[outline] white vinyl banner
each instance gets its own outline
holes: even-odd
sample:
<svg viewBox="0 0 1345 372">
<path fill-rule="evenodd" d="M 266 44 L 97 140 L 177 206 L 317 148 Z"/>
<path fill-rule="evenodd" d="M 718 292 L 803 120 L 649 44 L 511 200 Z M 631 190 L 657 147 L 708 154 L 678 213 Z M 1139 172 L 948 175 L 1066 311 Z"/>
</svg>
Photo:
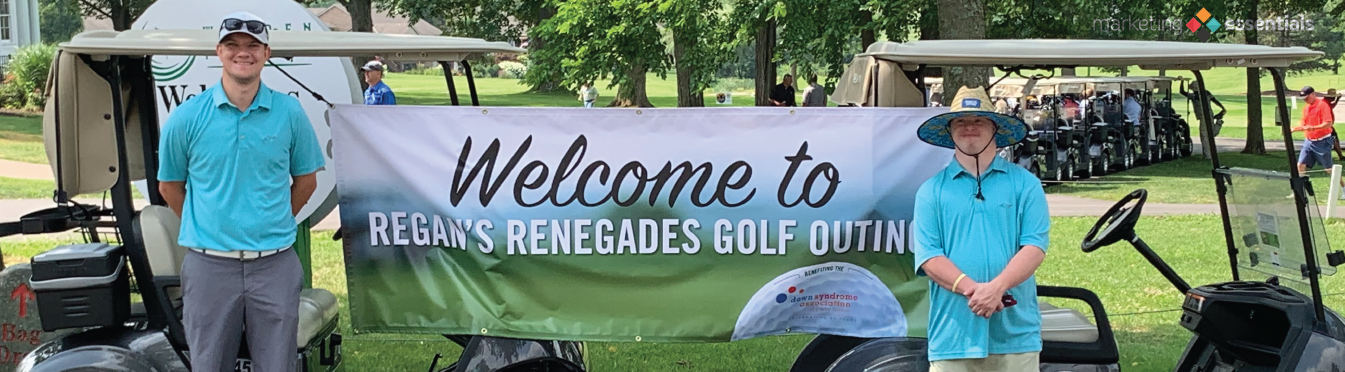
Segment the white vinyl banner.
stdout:
<svg viewBox="0 0 1345 372">
<path fill-rule="evenodd" d="M 952 160 L 952 151 L 926 144 L 916 137 L 917 125 L 947 108 L 761 108 L 623 109 L 434 107 L 339 105 L 330 111 L 353 326 L 359 331 L 489 334 L 493 336 L 575 340 L 724 341 L 795 332 L 877 337 L 924 335 L 928 279 L 914 275 L 910 222 L 917 188 Z"/>
</svg>

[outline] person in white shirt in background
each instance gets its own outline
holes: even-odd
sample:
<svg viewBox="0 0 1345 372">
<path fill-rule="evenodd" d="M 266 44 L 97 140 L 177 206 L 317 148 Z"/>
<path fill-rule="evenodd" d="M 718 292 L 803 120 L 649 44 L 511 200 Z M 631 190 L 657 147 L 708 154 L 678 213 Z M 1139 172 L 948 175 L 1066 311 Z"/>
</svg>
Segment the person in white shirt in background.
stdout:
<svg viewBox="0 0 1345 372">
<path fill-rule="evenodd" d="M 803 106 L 823 107 L 827 106 L 825 89 L 817 83 L 817 76 L 813 74 L 808 77 L 808 87 L 804 89 L 803 96 Z"/>
</svg>

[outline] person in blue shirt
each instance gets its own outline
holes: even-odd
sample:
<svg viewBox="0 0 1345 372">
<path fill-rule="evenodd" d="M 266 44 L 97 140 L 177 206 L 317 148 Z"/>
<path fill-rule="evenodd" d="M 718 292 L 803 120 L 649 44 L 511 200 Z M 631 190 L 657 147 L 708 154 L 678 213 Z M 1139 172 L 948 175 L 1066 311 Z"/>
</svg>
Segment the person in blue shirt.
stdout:
<svg viewBox="0 0 1345 372">
<path fill-rule="evenodd" d="M 183 306 L 182 317 L 192 368 L 198 371 L 233 371 L 245 331 L 254 369 L 261 371 L 294 371 L 300 293 L 303 282 L 303 268 L 293 248 L 298 230 L 295 217 L 316 190 L 316 173 L 325 163 L 311 122 L 297 99 L 269 88 L 260 80 L 263 66 L 270 57 L 268 25 L 253 13 L 240 12 L 227 15 L 221 24 L 216 52 L 223 70 L 220 82 L 185 102 L 169 115 L 160 133 L 158 189 L 166 203 L 181 219 L 178 243 L 188 249 L 180 268 Z"/>
<path fill-rule="evenodd" d="M 369 86 L 364 93 L 364 100 L 366 105 L 396 105 L 396 99 L 391 89 L 381 80 L 386 67 L 380 62 L 375 60 L 367 63 L 362 68 L 366 82 Z"/>
<path fill-rule="evenodd" d="M 1136 91 L 1132 89 L 1125 89 L 1124 91 L 1123 112 L 1126 120 L 1132 121 L 1136 126 L 1140 125 L 1141 120 L 1142 108 L 1136 97 Z"/>
<path fill-rule="evenodd" d="M 951 112 L 932 117 L 918 128 L 918 137 L 929 144 L 956 150 L 952 161 L 940 172 L 924 182 L 918 190 L 914 212 L 915 268 L 918 275 L 930 277 L 929 294 L 928 355 L 932 371 L 1038 371 L 1042 339 L 1034 273 L 1046 255 L 1050 222 L 1045 195 L 1039 180 L 1026 170 L 995 155 L 998 149 L 1013 145 L 1026 137 L 1026 125 L 1018 118 L 996 113 L 984 88 L 961 88 L 952 101 Z"/>
</svg>

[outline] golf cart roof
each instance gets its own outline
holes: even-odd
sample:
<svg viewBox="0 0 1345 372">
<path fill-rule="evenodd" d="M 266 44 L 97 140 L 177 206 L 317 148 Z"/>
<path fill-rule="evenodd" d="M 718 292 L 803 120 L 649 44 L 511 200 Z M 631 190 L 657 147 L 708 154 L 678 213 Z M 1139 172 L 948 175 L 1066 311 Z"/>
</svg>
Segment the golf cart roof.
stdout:
<svg viewBox="0 0 1345 372">
<path fill-rule="evenodd" d="M 878 42 L 870 45 L 865 52 L 856 57 L 873 57 L 906 65 L 973 66 L 1137 66 L 1146 69 L 1160 69 L 1203 70 L 1215 67 L 1285 67 L 1294 62 L 1319 58 L 1325 54 L 1302 47 L 1274 47 L 1257 45 L 1156 41 L 1113 40 L 991 39 L 987 40 L 927 40 L 902 43 L 892 42 Z"/>
<path fill-rule="evenodd" d="M 70 195 L 97 193 L 108 189 L 117 181 L 118 147 L 113 126 L 106 123 L 114 111 L 112 93 L 108 82 L 88 64 L 107 60 L 113 56 L 141 59 L 151 56 L 214 56 L 218 38 L 217 31 L 186 29 L 164 29 L 160 30 L 94 31 L 84 32 L 57 47 L 62 52 L 54 63 L 44 94 L 48 95 L 44 116 L 44 137 L 49 163 L 60 181 L 58 188 Z M 439 36 L 398 35 L 352 32 L 271 31 L 272 58 L 305 57 L 371 57 L 375 54 L 400 61 L 462 61 L 484 53 L 522 53 L 527 51 L 501 42 L 490 42 L 480 39 Z M 145 167 L 140 120 L 143 115 L 136 105 L 140 100 L 153 100 L 151 91 L 130 91 L 131 82 L 125 82 L 121 88 L 125 95 L 127 134 L 125 141 L 127 164 L 132 179 L 143 179 Z"/>
<path fill-rule="evenodd" d="M 273 58 L 306 57 L 371 57 L 376 54 L 392 59 L 406 61 L 460 61 L 484 53 L 526 53 L 525 49 L 515 47 L 503 42 L 492 42 L 481 39 L 439 36 L 401 35 L 354 32 L 322 32 L 271 30 L 270 43 Z M 81 33 L 68 42 L 59 44 L 59 48 L 69 53 L 93 55 L 183 55 L 214 56 L 219 32 L 212 30 L 178 29 L 157 30 L 93 31 Z"/>
</svg>

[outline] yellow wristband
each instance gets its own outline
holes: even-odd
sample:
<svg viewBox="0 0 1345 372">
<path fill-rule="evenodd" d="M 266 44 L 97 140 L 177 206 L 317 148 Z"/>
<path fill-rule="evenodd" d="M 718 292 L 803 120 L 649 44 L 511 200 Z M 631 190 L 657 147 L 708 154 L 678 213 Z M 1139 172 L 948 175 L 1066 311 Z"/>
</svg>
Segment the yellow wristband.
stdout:
<svg viewBox="0 0 1345 372">
<path fill-rule="evenodd" d="M 955 281 L 952 287 L 952 291 L 956 293 L 960 294 L 962 293 L 958 291 L 958 284 L 961 282 L 959 281 L 963 279 L 967 276 L 965 274 L 961 274 Z"/>
</svg>

